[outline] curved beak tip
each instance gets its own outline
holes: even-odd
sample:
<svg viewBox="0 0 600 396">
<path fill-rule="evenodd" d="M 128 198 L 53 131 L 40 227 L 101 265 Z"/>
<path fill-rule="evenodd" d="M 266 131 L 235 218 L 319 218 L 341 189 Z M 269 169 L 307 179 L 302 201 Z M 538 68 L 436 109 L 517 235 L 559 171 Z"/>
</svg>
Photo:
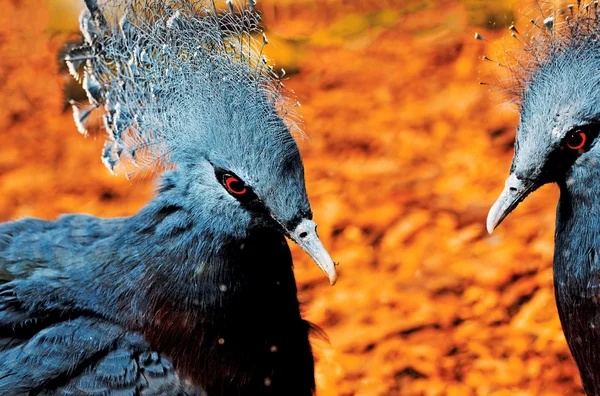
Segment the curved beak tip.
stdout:
<svg viewBox="0 0 600 396">
<path fill-rule="evenodd" d="M 486 221 L 486 228 L 488 233 L 492 235 L 494 231 L 507 216 L 512 210 L 515 205 L 513 199 L 507 199 L 507 195 L 506 192 L 503 192 L 498 199 L 492 206 L 489 211 Z"/>
<path fill-rule="evenodd" d="M 495 203 L 491 208 L 489 212 L 487 217 L 486 224 L 487 231 L 491 236 L 498 224 L 497 219 L 497 204 Z"/>
<path fill-rule="evenodd" d="M 329 281 L 331 286 L 334 286 L 336 284 L 337 280 L 337 272 L 334 268 L 334 272 L 330 274 L 328 274 Z"/>
</svg>

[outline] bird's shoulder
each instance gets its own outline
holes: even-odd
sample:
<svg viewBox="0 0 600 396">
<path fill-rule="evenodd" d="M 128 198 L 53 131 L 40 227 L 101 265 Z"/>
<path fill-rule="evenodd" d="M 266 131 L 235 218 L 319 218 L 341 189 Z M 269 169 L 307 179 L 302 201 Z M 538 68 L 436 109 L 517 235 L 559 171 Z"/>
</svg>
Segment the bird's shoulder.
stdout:
<svg viewBox="0 0 600 396">
<path fill-rule="evenodd" d="M 126 218 L 105 219 L 87 215 L 74 214 L 62 216 L 53 221 L 30 218 L 0 224 L 0 282 L 30 276 L 36 272 L 45 272 L 60 271 L 80 259 L 81 261 L 81 252 L 91 245 L 114 234 L 124 225 Z"/>
</svg>

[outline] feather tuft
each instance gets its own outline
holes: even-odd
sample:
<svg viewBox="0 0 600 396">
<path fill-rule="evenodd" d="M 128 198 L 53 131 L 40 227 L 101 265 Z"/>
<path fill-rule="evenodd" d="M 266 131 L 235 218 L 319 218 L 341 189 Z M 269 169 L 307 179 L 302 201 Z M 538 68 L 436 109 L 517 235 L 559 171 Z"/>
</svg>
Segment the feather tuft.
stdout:
<svg viewBox="0 0 600 396">
<path fill-rule="evenodd" d="M 79 132 L 84 136 L 88 134 L 88 130 L 86 126 L 88 119 L 90 115 L 96 108 L 96 106 L 81 107 L 74 101 L 72 100 L 69 102 L 72 107 L 74 121 Z"/>
<path fill-rule="evenodd" d="M 600 40 L 600 11 L 596 6 L 596 2 L 585 5 L 578 1 L 576 10 L 572 4 L 563 8 L 544 3 L 535 9 L 537 16 L 529 19 L 531 25 L 527 32 L 520 34 L 513 25 L 509 28 L 511 37 L 516 38 L 520 46 L 515 49 L 501 49 L 497 52 L 503 54 L 498 64 L 504 68 L 506 75 L 499 77 L 494 86 L 501 89 L 508 97 L 508 101 L 520 106 L 531 82 L 535 79 L 541 69 L 565 53 L 575 54 L 589 54 L 590 48 L 597 47 Z M 484 60 L 494 62 L 486 56 Z"/>
<path fill-rule="evenodd" d="M 300 120 L 295 111 L 294 99 L 279 80 L 286 74 L 277 75 L 262 52 L 268 40 L 259 26 L 260 14 L 255 11 L 256 1 L 225 0 L 222 8 L 211 0 L 104 0 L 99 4 L 94 0 L 86 0 L 87 10 L 80 16 L 80 27 L 85 42 L 83 46 L 69 52 L 65 59 L 72 74 L 81 79 L 92 108 L 101 108 L 108 139 L 101 158 L 112 173 L 120 166 L 131 172 L 141 168 L 159 171 L 177 164 L 192 148 L 202 144 L 202 137 L 210 133 L 217 133 L 227 123 L 263 123 L 253 128 L 283 140 L 293 142 L 293 132 L 302 134 Z M 86 134 L 85 121 L 91 111 L 74 106 L 74 116 L 79 130 Z M 240 134 L 249 132 L 240 127 Z"/>
<path fill-rule="evenodd" d="M 72 48 L 69 52 L 65 57 L 65 61 L 68 68 L 69 72 L 77 81 L 81 81 L 83 70 L 87 60 L 91 59 L 92 57 L 90 50 L 87 46 L 82 46 L 80 47 Z"/>
</svg>

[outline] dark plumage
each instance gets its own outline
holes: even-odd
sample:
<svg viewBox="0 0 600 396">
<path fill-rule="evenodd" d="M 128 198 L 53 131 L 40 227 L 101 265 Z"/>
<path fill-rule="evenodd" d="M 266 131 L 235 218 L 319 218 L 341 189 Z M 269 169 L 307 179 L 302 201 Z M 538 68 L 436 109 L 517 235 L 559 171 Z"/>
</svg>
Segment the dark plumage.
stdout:
<svg viewBox="0 0 600 396">
<path fill-rule="evenodd" d="M 250 6 L 237 8 L 229 2 L 222 12 L 210 2 L 135 1 L 98 8 L 95 1 L 87 0 L 81 23 L 86 43 L 68 56 L 72 72 L 83 79 L 93 108 L 103 109 L 110 142 L 103 156 L 108 168 L 165 166 L 157 196 L 138 213 L 130 218 L 102 219 L 84 215 L 66 215 L 55 221 L 27 219 L 0 225 L 0 306 L 0 394 L 45 394 L 252 395 L 311 395 L 315 390 L 313 357 L 309 341 L 310 324 L 301 318 L 290 252 L 285 235 L 297 242 L 336 283 L 335 266 L 317 236 L 305 190 L 303 164 L 286 122 L 291 114 L 282 86 L 261 57 L 253 35 L 258 21 Z M 86 118 L 77 110 L 74 116 L 83 130 Z"/>
<path fill-rule="evenodd" d="M 521 106 L 521 120 L 517 130 L 514 158 L 504 191 L 491 209 L 486 223 L 490 232 L 531 192 L 546 183 L 557 183 L 560 189 L 560 198 L 557 210 L 554 262 L 554 283 L 559 315 L 568 344 L 579 369 L 586 394 L 600 396 L 600 147 L 598 136 L 600 129 L 600 107 L 598 99 L 600 92 L 600 15 L 596 6 L 584 6 L 580 9 L 553 10 L 551 16 L 546 15 L 538 33 L 527 37 L 526 52 L 518 56 L 513 71 L 519 74 L 514 91 Z"/>
</svg>

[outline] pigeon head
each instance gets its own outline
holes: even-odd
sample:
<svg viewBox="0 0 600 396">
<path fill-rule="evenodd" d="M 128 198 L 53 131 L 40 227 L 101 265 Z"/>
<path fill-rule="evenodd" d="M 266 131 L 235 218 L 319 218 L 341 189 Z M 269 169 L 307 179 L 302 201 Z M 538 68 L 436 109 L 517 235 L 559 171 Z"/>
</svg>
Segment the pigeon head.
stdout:
<svg viewBox="0 0 600 396">
<path fill-rule="evenodd" d="M 132 167 L 134 172 L 148 167 L 171 169 L 170 177 L 184 193 L 178 196 L 181 204 L 211 233 L 242 240 L 256 228 L 273 228 L 298 243 L 328 276 L 332 285 L 336 280 L 335 265 L 318 238 L 305 187 L 303 163 L 292 132 L 300 130 L 295 102 L 282 82 L 283 71 L 277 75 L 262 53 L 269 40 L 259 29 L 259 14 L 253 10 L 255 2 L 182 1 L 175 3 L 156 0 L 140 6 L 135 1 L 124 8 L 93 7 L 79 19 L 87 44 L 66 59 L 72 74 L 82 79 L 92 107 L 104 109 L 104 122 L 109 138 L 104 150 L 103 160 L 110 170 Z M 78 126 L 85 133 L 85 120 L 89 113 L 76 106 L 74 113 Z M 102 47 L 96 44 L 100 35 L 104 38 Z"/>
<path fill-rule="evenodd" d="M 595 18 L 591 30 L 588 19 L 565 21 L 562 29 L 557 29 L 552 20 L 545 22 L 550 31 L 545 33 L 538 48 L 525 48 L 535 52 L 526 70 L 520 70 L 522 79 L 519 87 L 520 121 L 516 134 L 515 151 L 509 175 L 504 189 L 488 214 L 487 228 L 490 233 L 531 193 L 544 184 L 555 183 L 571 192 L 582 192 L 589 188 L 589 183 L 597 168 L 600 160 L 600 146 L 597 141 L 600 130 L 600 104 L 597 99 L 600 82 L 600 50 Z"/>
<path fill-rule="evenodd" d="M 193 129 L 184 142 L 179 142 L 172 158 L 177 167 L 178 182 L 184 185 L 187 192 L 188 207 L 202 216 L 210 216 L 213 227 L 234 237 L 242 239 L 254 228 L 270 227 L 289 237 L 307 252 L 334 284 L 337 276 L 334 263 L 318 238 L 305 186 L 303 163 L 295 140 L 279 114 L 264 98 L 256 97 L 254 103 L 247 100 L 252 97 L 249 93 L 239 94 L 239 87 L 223 90 L 223 94 L 229 96 L 220 101 L 220 106 L 211 105 L 212 116 L 201 115 L 192 108 L 183 112 L 178 121 L 179 127 Z M 201 208 L 210 211 L 210 215 L 197 210 Z M 197 108 L 199 104 L 191 102 L 191 107 Z"/>
</svg>

